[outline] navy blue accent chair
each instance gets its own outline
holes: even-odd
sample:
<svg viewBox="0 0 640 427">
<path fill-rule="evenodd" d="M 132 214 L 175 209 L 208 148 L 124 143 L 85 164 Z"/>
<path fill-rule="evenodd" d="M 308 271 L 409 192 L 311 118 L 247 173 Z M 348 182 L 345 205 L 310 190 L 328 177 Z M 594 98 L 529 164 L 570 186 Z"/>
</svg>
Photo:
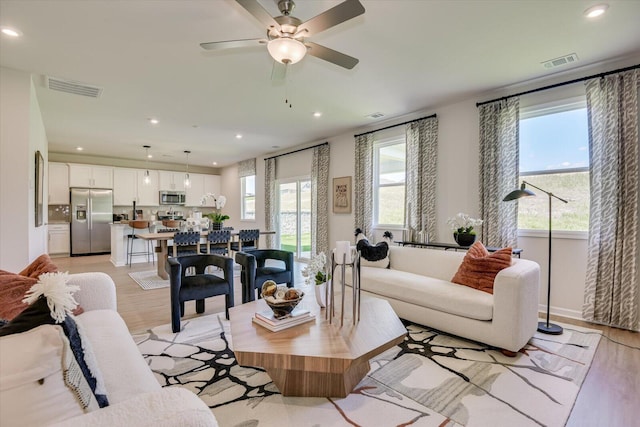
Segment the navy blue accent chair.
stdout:
<svg viewBox="0 0 640 427">
<path fill-rule="evenodd" d="M 290 288 L 294 286 L 294 257 L 292 252 L 272 249 L 266 249 L 264 250 L 256 250 L 244 252 L 237 252 L 235 255 L 236 262 L 242 266 L 241 274 L 242 294 L 242 302 L 245 303 L 255 300 L 255 289 L 260 299 L 260 291 L 264 282 L 268 280 L 272 280 L 279 284 L 285 283 Z M 267 260 L 278 261 L 267 263 Z"/>
<path fill-rule="evenodd" d="M 171 310 L 171 317 L 172 329 L 174 333 L 180 332 L 180 320 L 184 315 L 186 301 L 196 300 L 196 313 L 203 313 L 205 309 L 205 298 L 225 295 L 225 313 L 228 320 L 229 316 L 229 308 L 234 306 L 233 273 L 233 262 L 231 258 L 213 254 L 207 255 L 192 255 L 168 258 L 170 286 Z M 222 278 L 207 271 L 207 267 L 218 267 L 222 272 Z M 195 274 L 186 275 L 187 270 L 195 271 Z"/>
</svg>

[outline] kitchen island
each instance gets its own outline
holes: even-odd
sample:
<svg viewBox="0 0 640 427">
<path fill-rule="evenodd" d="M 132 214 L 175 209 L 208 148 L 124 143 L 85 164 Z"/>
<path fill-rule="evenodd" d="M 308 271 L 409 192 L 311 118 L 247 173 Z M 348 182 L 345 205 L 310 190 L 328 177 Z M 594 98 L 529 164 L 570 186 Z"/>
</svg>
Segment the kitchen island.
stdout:
<svg viewBox="0 0 640 427">
<path fill-rule="evenodd" d="M 111 253 L 110 260 L 113 265 L 118 267 L 127 265 L 127 253 L 128 235 L 132 233 L 133 229 L 128 225 L 128 221 L 124 221 L 122 222 L 114 222 L 110 224 L 111 232 Z M 141 239 L 134 239 L 133 244 L 133 252 L 142 252 L 146 251 L 148 241 Z M 142 256 L 134 256 L 132 259 L 132 263 L 136 263 L 147 262 L 147 258 Z M 149 233 L 149 228 L 144 229 L 136 229 L 135 234 L 137 235 Z M 155 256 L 155 252 L 151 256 Z M 154 249 L 156 245 L 154 242 Z"/>
</svg>

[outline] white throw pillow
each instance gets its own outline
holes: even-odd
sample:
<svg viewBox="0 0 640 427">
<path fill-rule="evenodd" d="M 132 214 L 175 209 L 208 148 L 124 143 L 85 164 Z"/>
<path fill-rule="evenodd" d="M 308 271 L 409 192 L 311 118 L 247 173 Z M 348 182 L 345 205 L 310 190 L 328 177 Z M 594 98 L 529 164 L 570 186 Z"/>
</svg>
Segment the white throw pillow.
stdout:
<svg viewBox="0 0 640 427">
<path fill-rule="evenodd" d="M 50 325 L 42 325 L 25 332 L 0 337 L 0 426 L 21 425 L 46 425 L 85 413 L 84 412 L 72 390 L 65 384 L 63 373 L 67 362 L 73 357 L 68 341 L 60 326 Z"/>
</svg>

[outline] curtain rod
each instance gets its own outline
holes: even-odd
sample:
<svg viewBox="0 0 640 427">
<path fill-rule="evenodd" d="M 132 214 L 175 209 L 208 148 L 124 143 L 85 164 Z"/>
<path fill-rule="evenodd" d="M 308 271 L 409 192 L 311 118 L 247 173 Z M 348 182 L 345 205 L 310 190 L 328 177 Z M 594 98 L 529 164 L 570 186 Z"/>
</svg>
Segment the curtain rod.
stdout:
<svg viewBox="0 0 640 427">
<path fill-rule="evenodd" d="M 635 69 L 640 68 L 640 63 L 635 65 L 631 66 L 597 74 L 576 79 L 543 87 L 522 92 L 507 96 L 505 96 L 491 100 L 476 103 L 477 108 L 478 107 L 486 104 L 504 100 L 514 97 L 519 96 L 555 88 L 588 80 L 596 78 L 601 78 L 609 75 L 632 70 Z"/>
<path fill-rule="evenodd" d="M 385 130 L 404 125 L 415 122 L 420 120 L 437 117 L 437 114 L 433 114 L 431 115 L 416 119 L 393 125 L 392 125 L 375 130 L 366 132 L 360 134 L 354 135 L 354 137 L 358 137 L 360 136 Z"/>
<path fill-rule="evenodd" d="M 269 157 L 264 159 L 265 161 L 268 160 L 292 154 L 310 149 L 326 145 L 330 144 L 327 141 L 323 143 L 312 146 L 295 150 L 290 152 L 277 155 Z"/>
</svg>

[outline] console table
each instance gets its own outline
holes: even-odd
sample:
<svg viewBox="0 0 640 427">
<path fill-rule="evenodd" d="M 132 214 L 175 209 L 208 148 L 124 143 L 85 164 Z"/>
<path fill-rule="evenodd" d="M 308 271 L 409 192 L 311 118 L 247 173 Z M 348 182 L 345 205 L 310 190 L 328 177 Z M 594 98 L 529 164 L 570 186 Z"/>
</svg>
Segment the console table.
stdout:
<svg viewBox="0 0 640 427">
<path fill-rule="evenodd" d="M 457 244 L 453 243 L 449 243 L 431 242 L 427 243 L 406 241 L 395 241 L 398 245 L 403 246 L 409 246 L 420 247 L 429 248 L 427 247 L 440 248 L 447 250 L 451 249 L 454 250 L 468 250 L 471 246 L 461 246 Z M 523 249 L 517 248 L 513 248 L 512 253 L 520 259 Z M 485 247 L 490 252 L 494 252 L 502 248 L 492 247 Z"/>
</svg>

